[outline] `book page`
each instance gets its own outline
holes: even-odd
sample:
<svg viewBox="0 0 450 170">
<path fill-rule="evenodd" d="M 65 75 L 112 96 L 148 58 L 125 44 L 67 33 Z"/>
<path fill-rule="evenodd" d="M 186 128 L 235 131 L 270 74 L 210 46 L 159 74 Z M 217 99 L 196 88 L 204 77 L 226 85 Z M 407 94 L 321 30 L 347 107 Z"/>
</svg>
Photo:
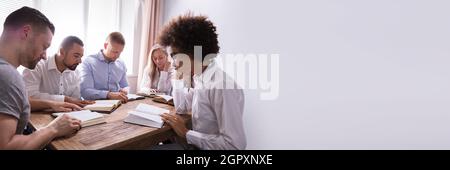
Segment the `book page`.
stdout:
<svg viewBox="0 0 450 170">
<path fill-rule="evenodd" d="M 129 114 L 137 116 L 143 118 L 148 119 L 146 120 L 151 120 L 156 122 L 161 123 L 163 122 L 160 116 L 159 115 L 144 113 L 137 111 L 130 111 Z"/>
<path fill-rule="evenodd" d="M 103 115 L 99 113 L 95 112 L 92 112 L 88 110 L 84 110 L 80 111 L 68 112 L 54 113 L 51 115 L 55 116 L 59 116 L 63 114 L 67 114 L 72 117 L 82 121 L 82 122 L 86 121 L 103 117 Z"/>
<path fill-rule="evenodd" d="M 166 93 L 154 92 L 141 92 L 136 94 L 139 95 L 149 97 L 153 97 L 159 95 L 163 95 Z"/>
<path fill-rule="evenodd" d="M 84 108 L 88 109 L 89 108 L 112 108 L 119 104 L 120 102 L 120 100 L 96 100 L 94 104 L 85 106 Z"/>
<path fill-rule="evenodd" d="M 95 104 L 92 105 L 99 104 L 106 104 L 115 105 L 121 102 L 119 101 L 121 100 L 97 100 L 96 99 Z"/>
<path fill-rule="evenodd" d="M 172 99 L 173 99 L 173 97 L 168 95 L 156 95 L 163 98 L 164 98 L 164 100 L 168 101 Z"/>
<path fill-rule="evenodd" d="M 164 113 L 169 113 L 170 111 L 166 109 L 161 108 L 154 106 L 146 104 L 140 103 L 136 108 L 135 110 L 139 112 L 147 113 L 151 114 L 160 115 Z"/>
<path fill-rule="evenodd" d="M 66 112 L 62 112 L 52 113 L 52 116 L 56 116 L 55 117 L 59 116 L 63 114 L 68 114 L 73 113 L 77 114 L 75 113 L 89 113 L 92 111 L 88 110 L 80 110 L 82 111 L 78 111 Z"/>
<path fill-rule="evenodd" d="M 141 98 L 144 97 L 139 95 L 133 94 L 127 94 L 127 98 L 130 99 L 128 100 Z"/>
</svg>

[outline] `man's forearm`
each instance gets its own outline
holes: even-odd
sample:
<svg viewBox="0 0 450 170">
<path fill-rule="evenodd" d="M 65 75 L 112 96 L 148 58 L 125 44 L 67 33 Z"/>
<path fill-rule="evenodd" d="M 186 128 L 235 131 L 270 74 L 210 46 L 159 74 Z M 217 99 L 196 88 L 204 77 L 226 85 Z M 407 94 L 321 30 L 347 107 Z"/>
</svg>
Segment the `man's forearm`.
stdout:
<svg viewBox="0 0 450 170">
<path fill-rule="evenodd" d="M 51 108 L 50 103 L 50 101 L 45 100 L 35 99 L 29 98 L 30 105 L 31 107 L 31 111 L 40 111 L 45 109 L 49 109 Z"/>
<path fill-rule="evenodd" d="M 13 136 L 13 137 L 6 146 L 5 149 L 22 149 L 26 150 L 33 149 L 41 149 L 47 145 L 56 135 L 56 131 L 53 129 L 49 127 L 45 127 L 36 131 L 29 135 L 17 135 Z"/>
</svg>

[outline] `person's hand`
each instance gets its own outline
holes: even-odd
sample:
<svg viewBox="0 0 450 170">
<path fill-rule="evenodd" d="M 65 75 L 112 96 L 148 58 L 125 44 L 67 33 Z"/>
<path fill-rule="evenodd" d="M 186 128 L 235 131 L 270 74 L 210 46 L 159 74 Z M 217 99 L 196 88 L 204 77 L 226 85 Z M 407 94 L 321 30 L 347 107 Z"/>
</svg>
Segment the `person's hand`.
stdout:
<svg viewBox="0 0 450 170">
<path fill-rule="evenodd" d="M 177 63 L 176 61 L 174 65 L 175 69 L 176 70 L 177 70 L 183 66 L 183 61 L 178 61 Z"/>
<path fill-rule="evenodd" d="M 119 90 L 119 92 L 123 93 L 125 95 L 129 94 L 128 93 L 128 91 L 122 88 L 122 89 Z"/>
<path fill-rule="evenodd" d="M 61 112 L 78 111 L 82 109 L 82 108 L 75 104 L 70 103 L 66 102 L 61 102 L 49 101 L 49 105 L 52 110 L 57 112 Z"/>
<path fill-rule="evenodd" d="M 121 102 L 126 103 L 128 101 L 128 97 L 124 94 L 121 92 L 110 92 L 107 94 L 107 98 L 110 99 L 121 100 Z"/>
<path fill-rule="evenodd" d="M 162 120 L 170 125 L 177 135 L 184 139 L 186 138 L 186 133 L 187 135 L 188 130 L 185 125 L 185 123 L 182 117 L 178 116 L 180 115 L 172 114 L 165 113 L 161 115 Z"/>
<path fill-rule="evenodd" d="M 75 119 L 69 116 L 69 115 L 64 114 L 60 116 L 59 116 L 47 125 L 47 128 L 50 128 L 54 133 L 55 131 L 55 137 L 68 136 L 75 134 L 77 131 L 81 129 L 81 121 L 77 119 Z"/>
<path fill-rule="evenodd" d="M 95 101 L 87 100 L 83 100 L 79 102 L 83 105 L 85 105 L 83 107 L 87 105 L 95 104 Z"/>
<path fill-rule="evenodd" d="M 85 107 L 86 105 L 93 104 L 96 102 L 94 101 L 84 100 L 76 99 L 71 97 L 65 96 L 65 100 L 63 101 L 68 102 L 74 104 L 75 104 L 81 107 Z"/>
<path fill-rule="evenodd" d="M 157 89 L 150 89 L 150 93 L 159 93 L 159 90 Z"/>
<path fill-rule="evenodd" d="M 170 61 L 166 61 L 165 65 L 164 66 L 162 71 L 168 72 L 168 71 L 171 66 L 172 65 Z"/>
</svg>

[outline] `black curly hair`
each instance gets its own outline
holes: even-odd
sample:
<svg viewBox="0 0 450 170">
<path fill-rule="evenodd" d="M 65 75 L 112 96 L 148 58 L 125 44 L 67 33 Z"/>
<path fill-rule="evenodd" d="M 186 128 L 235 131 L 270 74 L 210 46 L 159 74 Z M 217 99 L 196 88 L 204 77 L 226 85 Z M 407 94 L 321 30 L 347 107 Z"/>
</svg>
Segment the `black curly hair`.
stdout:
<svg viewBox="0 0 450 170">
<path fill-rule="evenodd" d="M 177 49 L 179 53 L 187 54 L 191 57 L 195 56 L 194 55 L 194 46 L 202 46 L 202 61 L 209 54 L 217 54 L 220 48 L 218 42 L 218 35 L 216 32 L 216 28 L 212 22 L 205 16 L 195 16 L 191 13 L 187 13 L 171 20 L 162 30 L 159 37 L 158 42 L 159 43 L 164 46 L 170 46 L 174 49 Z"/>
</svg>

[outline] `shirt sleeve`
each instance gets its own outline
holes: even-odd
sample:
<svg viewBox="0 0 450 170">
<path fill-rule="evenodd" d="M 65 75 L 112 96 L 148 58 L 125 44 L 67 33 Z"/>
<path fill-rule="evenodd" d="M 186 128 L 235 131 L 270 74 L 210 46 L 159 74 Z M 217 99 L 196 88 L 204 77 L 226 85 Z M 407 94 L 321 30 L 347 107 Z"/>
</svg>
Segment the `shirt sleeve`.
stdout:
<svg viewBox="0 0 450 170">
<path fill-rule="evenodd" d="M 81 95 L 85 100 L 89 100 L 106 99 L 107 97 L 108 91 L 94 89 L 94 83 L 92 70 L 90 66 L 87 62 L 88 61 L 84 61 L 81 65 L 79 74 L 80 74 L 81 83 L 80 85 L 81 91 Z"/>
<path fill-rule="evenodd" d="M 40 87 L 42 79 L 42 77 L 44 69 L 41 64 L 38 64 L 34 70 L 26 69 L 23 70 L 23 79 L 25 83 L 28 96 L 37 99 L 41 99 L 48 100 L 64 102 L 64 95 L 53 95 L 48 93 L 40 92 Z"/>
<path fill-rule="evenodd" d="M 20 119 L 20 116 L 22 112 L 24 112 L 23 108 L 27 103 L 24 102 L 28 101 L 23 97 L 26 97 L 26 93 L 24 87 L 19 85 L 21 83 L 17 82 L 14 82 L 14 79 L 5 80 L 1 78 L 0 79 L 1 80 L 5 82 L 1 82 L 2 88 L 0 88 L 0 100 L 0 114 L 4 114 L 12 116 L 17 119 Z"/>
<path fill-rule="evenodd" d="M 72 82 L 74 82 L 74 86 L 73 90 L 71 94 L 71 97 L 78 99 L 81 99 L 80 86 L 80 84 L 81 80 L 79 75 L 78 72 L 75 72 L 74 79 Z"/>
<path fill-rule="evenodd" d="M 120 88 L 125 88 L 129 86 L 127 80 L 127 69 L 124 63 L 123 65 L 125 71 L 123 72 L 125 73 L 123 73 L 121 78 L 119 82 Z"/>
<path fill-rule="evenodd" d="M 175 89 L 173 98 L 176 112 L 178 113 L 176 114 L 186 114 L 190 111 L 192 110 L 192 103 L 194 91 L 192 88 L 184 88 L 180 89 Z"/>
<path fill-rule="evenodd" d="M 245 149 L 246 145 L 246 140 L 243 125 L 243 117 L 244 97 L 243 93 L 241 89 L 212 89 L 209 95 L 211 100 L 211 105 L 214 111 L 216 116 L 219 129 L 219 134 L 208 134 L 195 131 L 191 130 L 186 134 L 187 142 L 196 146 L 202 149 L 209 150 L 213 149 L 218 151 L 218 149 L 223 150 Z"/>
<path fill-rule="evenodd" d="M 139 93 L 149 94 L 150 92 L 150 79 L 148 69 L 149 68 L 145 68 L 144 71 L 143 76 L 142 74 L 142 78 L 139 88 Z"/>
<path fill-rule="evenodd" d="M 158 84 L 158 90 L 167 94 L 169 94 L 172 88 L 172 83 L 171 81 L 174 75 L 174 70 L 170 69 L 169 70 L 168 72 L 164 71 L 161 71 L 160 74 L 160 78 Z"/>
</svg>

